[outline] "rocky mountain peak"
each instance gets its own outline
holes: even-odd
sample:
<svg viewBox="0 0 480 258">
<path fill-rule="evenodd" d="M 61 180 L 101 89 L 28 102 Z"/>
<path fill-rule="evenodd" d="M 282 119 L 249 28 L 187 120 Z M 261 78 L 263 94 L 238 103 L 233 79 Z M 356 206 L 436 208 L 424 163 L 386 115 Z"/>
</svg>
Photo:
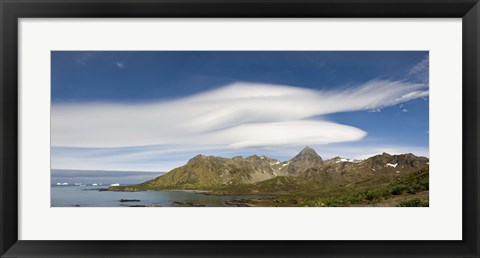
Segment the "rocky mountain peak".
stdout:
<svg viewBox="0 0 480 258">
<path fill-rule="evenodd" d="M 197 155 L 190 159 L 187 163 L 188 164 L 196 164 L 202 162 L 204 162 L 206 160 L 206 156 L 200 154 L 198 155 Z"/>
<path fill-rule="evenodd" d="M 291 174 L 298 174 L 303 172 L 310 168 L 315 167 L 323 166 L 323 159 L 317 154 L 315 150 L 307 146 L 291 160 L 288 166 L 288 172 Z"/>
<path fill-rule="evenodd" d="M 315 150 L 307 146 L 292 159 L 292 161 L 296 159 L 304 160 L 307 159 L 314 159 L 318 160 L 323 161 L 321 157 L 317 154 Z"/>
</svg>

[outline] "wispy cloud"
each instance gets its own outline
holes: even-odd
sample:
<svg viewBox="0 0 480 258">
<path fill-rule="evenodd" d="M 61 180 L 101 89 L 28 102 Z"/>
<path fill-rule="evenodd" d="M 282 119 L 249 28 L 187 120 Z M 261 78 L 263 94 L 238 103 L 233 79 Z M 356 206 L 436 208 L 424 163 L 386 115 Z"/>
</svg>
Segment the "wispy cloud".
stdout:
<svg viewBox="0 0 480 258">
<path fill-rule="evenodd" d="M 86 66 L 90 60 L 94 58 L 94 54 L 91 52 L 83 52 L 77 57 L 76 62 L 81 65 Z"/>
<path fill-rule="evenodd" d="M 280 146 L 294 146 L 354 141 L 362 139 L 366 134 L 362 129 L 312 117 L 316 117 L 332 113 L 363 110 L 373 110 L 402 103 L 419 97 L 428 96 L 428 88 L 423 84 L 417 84 L 398 81 L 376 81 L 368 82 L 357 87 L 327 91 L 320 91 L 290 86 L 247 83 L 237 83 L 188 97 L 153 103 L 141 104 L 90 103 L 84 104 L 56 104 L 52 106 L 52 146 L 88 147 L 95 148 L 154 145 L 169 145 L 173 144 L 193 146 L 206 146 L 215 145 L 224 148 L 246 148 Z"/>
<path fill-rule="evenodd" d="M 427 71 L 428 71 L 429 65 L 429 58 L 427 57 L 421 61 L 410 69 L 409 74 L 416 74 L 421 73 Z"/>
<path fill-rule="evenodd" d="M 415 65 L 408 71 L 407 76 L 417 81 L 423 82 L 424 83 L 428 83 L 429 79 L 429 56 L 426 56 L 425 58 Z"/>
<path fill-rule="evenodd" d="M 116 62 L 115 64 L 118 68 L 123 69 L 125 66 L 126 65 L 122 62 Z"/>
<path fill-rule="evenodd" d="M 52 147 L 52 168 L 61 169 L 107 170 L 155 171 L 165 172 L 182 165 L 188 160 L 199 153 L 208 154 L 216 150 L 215 146 L 209 146 L 203 147 L 199 146 L 165 145 L 160 145 L 156 146 L 149 146 L 121 148 L 82 148 Z M 226 156 L 219 152 L 215 152 L 215 154 Z"/>
</svg>

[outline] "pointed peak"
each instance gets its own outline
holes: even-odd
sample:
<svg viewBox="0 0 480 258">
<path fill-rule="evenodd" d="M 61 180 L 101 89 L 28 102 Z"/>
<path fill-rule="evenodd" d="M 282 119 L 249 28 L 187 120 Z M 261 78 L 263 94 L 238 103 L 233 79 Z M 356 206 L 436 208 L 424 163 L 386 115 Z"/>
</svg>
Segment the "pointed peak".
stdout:
<svg viewBox="0 0 480 258">
<path fill-rule="evenodd" d="M 313 150 L 311 147 L 307 146 L 306 146 L 302 149 L 305 150 Z"/>
<path fill-rule="evenodd" d="M 301 158 L 320 158 L 318 159 L 322 160 L 320 156 L 319 156 L 315 150 L 307 146 L 304 149 L 298 153 L 294 158 L 298 159 Z"/>
<path fill-rule="evenodd" d="M 312 168 L 319 168 L 317 167 L 323 166 L 323 161 L 321 157 L 317 154 L 315 150 L 307 146 L 299 153 L 293 158 L 289 161 L 287 170 L 289 174 L 299 174 L 305 172 L 307 169 Z"/>
<path fill-rule="evenodd" d="M 306 148 L 305 146 L 299 154 L 307 154 L 309 153 L 318 155 L 315 150 L 311 148 L 308 146 L 306 146 Z"/>
</svg>

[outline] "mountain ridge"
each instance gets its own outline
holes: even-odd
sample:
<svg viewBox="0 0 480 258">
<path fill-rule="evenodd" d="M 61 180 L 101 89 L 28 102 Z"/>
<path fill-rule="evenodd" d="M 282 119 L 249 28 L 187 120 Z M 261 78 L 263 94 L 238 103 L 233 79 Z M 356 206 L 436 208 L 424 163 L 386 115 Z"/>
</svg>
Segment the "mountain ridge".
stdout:
<svg viewBox="0 0 480 258">
<path fill-rule="evenodd" d="M 213 156 L 197 155 L 190 159 L 187 163 L 151 180 L 135 185 L 127 186 L 111 187 L 107 190 L 116 191 L 168 190 L 208 190 L 232 187 L 239 185 L 250 185 L 280 177 L 300 177 L 295 183 L 305 183 L 310 182 L 327 186 L 331 186 L 360 181 L 376 175 L 385 175 L 394 176 L 398 174 L 411 173 L 428 165 L 429 158 L 416 156 L 410 153 L 395 155 L 384 153 L 361 160 L 353 160 L 337 157 L 327 160 L 323 160 L 314 149 L 307 146 L 291 159 L 287 161 L 282 161 L 264 156 L 253 155 L 245 158 L 240 156 L 228 158 Z"/>
</svg>

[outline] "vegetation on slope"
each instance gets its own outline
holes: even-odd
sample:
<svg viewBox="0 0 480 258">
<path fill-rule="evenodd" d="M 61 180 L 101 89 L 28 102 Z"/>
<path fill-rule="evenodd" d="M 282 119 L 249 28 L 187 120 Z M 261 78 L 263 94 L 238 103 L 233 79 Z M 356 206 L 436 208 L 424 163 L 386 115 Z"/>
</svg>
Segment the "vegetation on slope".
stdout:
<svg viewBox="0 0 480 258">
<path fill-rule="evenodd" d="M 372 206 L 378 203 L 386 202 L 390 199 L 394 199 L 397 197 L 404 197 L 398 204 L 389 206 L 394 206 L 407 207 L 418 206 L 423 207 L 428 206 L 428 193 L 421 198 L 411 198 L 422 192 L 428 192 L 429 188 L 429 169 L 427 167 L 406 176 L 393 179 L 390 183 L 385 183 L 381 184 L 382 180 L 379 178 L 374 178 L 360 182 L 350 184 L 345 186 L 333 187 L 311 192 L 306 191 L 302 192 L 298 192 L 292 195 L 275 197 L 261 201 L 256 205 L 263 206 L 308 206 L 331 207 L 362 206 Z"/>
</svg>

